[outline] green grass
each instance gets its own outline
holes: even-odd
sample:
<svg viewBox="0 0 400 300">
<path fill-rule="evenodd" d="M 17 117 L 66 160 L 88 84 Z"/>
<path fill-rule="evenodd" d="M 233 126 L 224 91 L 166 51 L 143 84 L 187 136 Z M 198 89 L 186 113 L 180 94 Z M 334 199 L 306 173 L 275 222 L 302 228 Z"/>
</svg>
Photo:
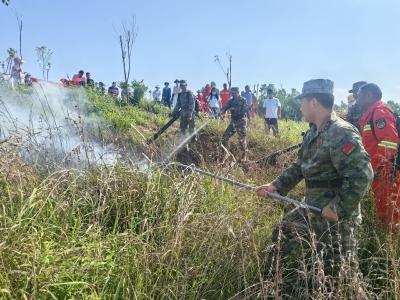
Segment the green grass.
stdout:
<svg viewBox="0 0 400 300">
<path fill-rule="evenodd" d="M 273 227 L 280 218 L 281 206 L 273 200 L 257 198 L 254 194 L 212 179 L 179 170 L 161 168 L 144 173 L 126 166 L 96 167 L 83 171 L 63 170 L 50 174 L 43 174 L 24 164 L 14 154 L 12 145 L 0 145 L 0 299 L 226 299 L 255 284 L 259 284 L 265 270 L 266 249 L 270 244 L 270 238 Z M 361 232 L 359 256 L 365 283 L 372 299 L 399 299 L 399 240 L 382 233 L 374 221 L 373 201 L 369 195 L 363 201 L 364 222 Z M 167 119 L 167 111 L 143 101 L 138 107 L 120 106 L 108 97 L 89 94 L 91 113 L 103 116 L 105 124 L 104 134 L 124 136 L 126 144 L 135 137 L 137 126 L 147 137 Z M 244 173 L 240 166 L 221 163 L 217 156 L 218 144 L 228 121 L 211 121 L 201 134 L 199 142 L 192 145 L 192 152 L 201 151 L 206 158 L 202 163 L 203 167 L 254 185 L 270 182 L 294 158 L 294 154 L 285 154 L 275 166 L 251 166 L 249 173 Z M 248 137 L 251 160 L 278 149 L 298 143 L 307 125 L 290 121 L 280 121 L 282 134 L 280 139 L 264 136 L 262 119 L 257 119 L 249 128 Z M 160 148 L 177 130 L 176 125 L 157 144 Z M 300 184 L 290 195 L 300 199 L 304 193 Z M 233 138 L 230 148 L 234 155 L 238 154 L 237 138 Z M 154 115 L 153 109 L 160 110 Z"/>
<path fill-rule="evenodd" d="M 255 197 L 204 178 L 196 178 L 192 175 L 154 173 L 151 177 L 123 168 L 99 169 L 77 175 L 70 172 L 65 172 L 52 176 L 29 188 L 23 193 L 10 190 L 1 197 L 2 209 L 1 224 L 0 285 L 3 296 L 13 298 L 33 297 L 38 298 L 81 298 L 94 297 L 122 299 L 133 298 L 143 299 L 166 298 L 178 299 L 211 298 L 224 298 L 245 287 L 247 283 L 257 281 L 257 275 L 260 271 L 256 259 L 262 260 L 260 250 L 274 220 L 269 218 L 270 213 L 259 215 L 259 208 L 263 206 Z M 273 212 L 274 208 L 266 206 L 262 208 L 265 212 Z"/>
<path fill-rule="evenodd" d="M 93 114 L 94 116 L 103 118 L 107 128 L 103 128 L 103 133 L 108 141 L 112 141 L 115 134 L 124 142 L 136 143 L 143 139 L 141 135 L 148 137 L 160 127 L 166 123 L 169 119 L 168 114 L 169 110 L 157 103 L 150 102 L 142 99 L 137 106 L 121 104 L 111 97 L 104 95 L 100 95 L 94 91 L 88 89 L 88 105 L 87 109 L 89 115 Z"/>
</svg>

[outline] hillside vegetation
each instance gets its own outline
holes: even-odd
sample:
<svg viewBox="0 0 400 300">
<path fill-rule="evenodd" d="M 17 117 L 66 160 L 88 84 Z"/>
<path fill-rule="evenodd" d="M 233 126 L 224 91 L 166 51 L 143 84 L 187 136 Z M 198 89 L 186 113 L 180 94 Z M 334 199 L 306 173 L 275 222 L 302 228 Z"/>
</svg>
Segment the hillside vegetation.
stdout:
<svg viewBox="0 0 400 300">
<path fill-rule="evenodd" d="M 262 290 L 266 267 L 266 257 L 273 227 L 280 218 L 283 206 L 272 199 L 260 199 L 251 193 L 212 179 L 197 175 L 188 170 L 177 169 L 172 165 L 154 166 L 144 170 L 121 161 L 115 165 L 93 166 L 84 170 L 62 169 L 46 173 L 20 160 L 13 143 L 0 143 L 0 297 L 4 299 L 227 299 L 236 295 L 239 300 L 245 297 L 241 292 L 251 287 L 250 298 L 265 297 Z M 289 153 L 282 156 L 272 165 L 254 163 L 258 159 L 278 149 L 298 143 L 307 125 L 288 120 L 279 122 L 282 132 L 281 138 L 265 137 L 262 120 L 258 118 L 250 125 L 248 135 L 250 167 L 248 172 L 244 172 L 240 164 L 224 153 L 218 145 L 228 121 L 211 121 L 199 135 L 198 139 L 190 144 L 189 155 L 193 161 L 204 168 L 249 184 L 259 185 L 270 181 L 294 159 L 296 153 Z M 178 135 L 177 125 L 170 129 L 154 145 L 146 146 L 144 141 L 168 120 L 167 109 L 143 100 L 136 106 L 121 106 L 108 97 L 88 91 L 87 113 L 100 116 L 104 123 L 101 131 L 93 130 L 92 134 L 98 138 L 114 143 L 123 148 L 143 152 L 149 157 L 162 158 L 172 149 L 174 137 Z M 400 299 L 399 241 L 381 232 L 374 222 L 371 196 L 363 199 L 364 220 L 360 241 L 360 263 L 364 276 L 363 281 L 371 299 Z M 290 195 L 298 200 L 303 196 L 304 187 L 301 183 Z M 342 298 L 349 294 L 346 286 L 340 286 L 333 298 Z M 236 137 L 229 146 L 232 154 L 237 157 L 238 147 Z M 317 289 L 311 298 L 326 299 Z M 207 121 L 206 117 L 201 117 L 197 124 Z"/>
</svg>

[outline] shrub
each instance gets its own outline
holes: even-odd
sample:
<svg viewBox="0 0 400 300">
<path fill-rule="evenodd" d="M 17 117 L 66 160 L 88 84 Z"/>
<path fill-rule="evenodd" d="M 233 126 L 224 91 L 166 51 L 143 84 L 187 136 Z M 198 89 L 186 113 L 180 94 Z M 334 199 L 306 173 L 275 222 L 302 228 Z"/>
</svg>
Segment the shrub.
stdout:
<svg viewBox="0 0 400 300">
<path fill-rule="evenodd" d="M 135 104 L 139 103 L 140 100 L 144 98 L 145 92 L 146 92 L 148 88 L 143 82 L 143 80 L 139 81 L 134 80 L 131 84 L 133 91 L 132 103 Z"/>
</svg>

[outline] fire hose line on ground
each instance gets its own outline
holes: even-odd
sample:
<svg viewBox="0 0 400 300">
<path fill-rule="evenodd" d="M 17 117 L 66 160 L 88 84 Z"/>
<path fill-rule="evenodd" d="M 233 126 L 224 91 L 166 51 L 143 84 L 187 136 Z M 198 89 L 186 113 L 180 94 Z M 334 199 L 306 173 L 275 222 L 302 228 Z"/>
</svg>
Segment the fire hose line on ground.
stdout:
<svg viewBox="0 0 400 300">
<path fill-rule="evenodd" d="M 211 177 L 231 184 L 251 191 L 255 192 L 257 188 L 253 186 L 243 183 L 236 181 L 232 179 L 221 176 L 195 167 L 186 165 L 178 162 L 174 162 L 170 164 L 183 168 L 191 170 L 196 173 Z M 319 208 L 301 201 L 296 200 L 286 197 L 279 195 L 279 194 L 267 192 L 268 196 L 279 201 L 289 203 L 299 207 L 304 208 L 316 213 L 321 214 L 322 210 Z"/>
</svg>

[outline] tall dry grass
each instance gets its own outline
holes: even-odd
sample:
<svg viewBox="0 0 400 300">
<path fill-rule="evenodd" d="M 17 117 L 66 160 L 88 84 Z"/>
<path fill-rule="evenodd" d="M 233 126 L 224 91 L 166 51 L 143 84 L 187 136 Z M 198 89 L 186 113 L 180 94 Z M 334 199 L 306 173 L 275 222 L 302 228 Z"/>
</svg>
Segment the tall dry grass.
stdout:
<svg viewBox="0 0 400 300">
<path fill-rule="evenodd" d="M 260 199 L 249 193 L 217 181 L 171 167 L 152 168 L 146 172 L 131 166 L 135 164 L 95 165 L 81 170 L 62 168 L 46 172 L 24 162 L 18 154 L 19 139 L 0 144 L 0 297 L 4 299 L 230 299 L 279 299 L 286 291 L 281 289 L 280 275 L 285 274 L 278 264 L 270 265 L 267 258 L 272 249 L 271 234 L 281 215 L 282 206 L 268 199 Z M 363 201 L 364 222 L 360 234 L 359 255 L 360 269 L 363 275 L 356 284 L 344 282 L 332 293 L 326 289 L 330 279 L 324 276 L 320 258 L 316 252 L 297 259 L 304 268 L 299 270 L 299 286 L 307 280 L 314 289 L 291 295 L 293 299 L 353 299 L 358 286 L 363 286 L 370 299 L 399 299 L 399 237 L 383 233 L 375 223 L 372 201 L 369 195 Z M 293 159 L 294 154 L 285 154 L 273 166 L 252 164 L 247 174 L 239 165 L 224 161 L 217 155 L 218 143 L 227 122 L 212 121 L 201 135 L 199 141 L 190 146 L 190 155 L 199 159 L 203 167 L 254 185 L 264 183 L 274 178 Z M 250 160 L 254 161 L 266 154 L 298 142 L 305 124 L 281 121 L 282 138 L 264 137 L 262 121 L 257 119 L 249 129 Z M 124 122 L 123 129 L 116 128 L 114 122 L 118 115 L 130 116 L 124 107 L 112 106 L 112 116 L 105 120 L 112 127 L 103 135 L 115 138 L 120 131 L 125 136 L 119 141 L 130 142 L 124 137 L 132 135 L 142 143 L 151 133 Z M 300 198 L 303 193 L 303 186 L 299 185 L 290 196 Z M 237 140 L 233 139 L 229 149 L 235 156 L 238 152 Z M 94 104 L 97 112 L 102 110 L 101 97 L 97 95 Z M 160 143 L 176 132 L 176 126 L 161 139 Z M 268 271 L 272 268 L 279 270 L 273 278 Z M 310 259 L 314 262 L 311 270 L 306 268 Z M 106 102 L 104 115 L 113 103 Z M 136 108 L 134 114 L 140 114 L 140 109 Z"/>
</svg>

